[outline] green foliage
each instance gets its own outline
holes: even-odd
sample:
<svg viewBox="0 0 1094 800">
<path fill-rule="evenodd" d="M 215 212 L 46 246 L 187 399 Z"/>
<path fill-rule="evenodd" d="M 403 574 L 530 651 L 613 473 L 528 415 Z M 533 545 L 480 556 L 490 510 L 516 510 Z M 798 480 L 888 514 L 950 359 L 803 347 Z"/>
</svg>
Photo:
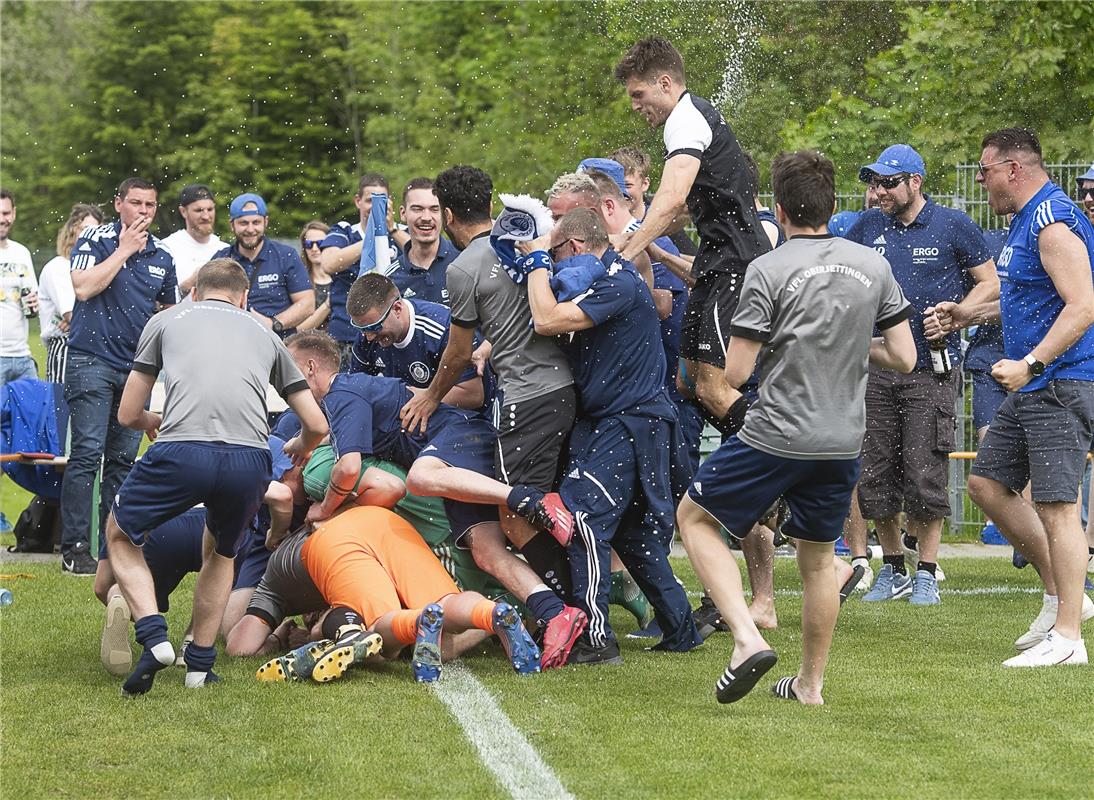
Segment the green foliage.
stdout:
<svg viewBox="0 0 1094 800">
<path fill-rule="evenodd" d="M 407 180 L 458 163 L 474 163 L 491 173 L 499 190 L 539 193 L 582 158 L 632 143 L 645 147 L 658 163 L 662 137 L 634 114 L 611 72 L 617 60 L 635 39 L 656 32 L 673 40 L 684 54 L 692 91 L 721 101 L 728 120 L 765 172 L 780 149 L 816 145 L 835 158 L 843 184 L 853 186 L 855 168 L 892 141 L 907 140 L 922 149 L 932 171 L 975 157 L 984 131 L 1017 122 L 1036 126 L 1054 159 L 1089 157 L 1094 81 L 1084 47 L 1094 26 L 1094 5 L 1079 2 L 1005 3 L 792 2 L 599 0 L 595 2 L 417 2 L 226 0 L 118 2 L 0 0 L 4 91 L 0 100 L 0 165 L 3 183 L 16 193 L 20 211 L 15 237 L 45 251 L 73 201 L 110 203 L 115 185 L 128 174 L 147 175 L 161 188 L 160 234 L 179 227 L 174 198 L 186 182 L 206 181 L 225 202 L 240 191 L 257 190 L 270 202 L 272 234 L 291 238 L 308 219 L 348 217 L 358 174 L 375 170 L 387 175 L 397 196 Z"/>
</svg>

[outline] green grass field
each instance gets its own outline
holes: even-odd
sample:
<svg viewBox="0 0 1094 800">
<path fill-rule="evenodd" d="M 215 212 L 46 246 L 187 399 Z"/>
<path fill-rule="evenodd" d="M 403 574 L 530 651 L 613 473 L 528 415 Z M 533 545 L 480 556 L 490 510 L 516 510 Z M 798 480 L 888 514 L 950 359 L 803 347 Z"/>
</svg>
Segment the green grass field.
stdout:
<svg viewBox="0 0 1094 800">
<path fill-rule="evenodd" d="M 719 706 L 712 690 L 729 654 L 728 637 L 720 633 L 689 655 L 645 653 L 636 641 L 625 639 L 623 667 L 574 667 L 521 679 L 512 673 L 499 648 L 491 645 L 463 660 L 573 797 L 761 797 L 1072 798 L 1094 795 L 1091 764 L 1094 729 L 1092 668 L 1009 671 L 999 666 L 1040 605 L 1031 569 L 1018 573 L 1001 559 L 949 560 L 942 607 L 917 611 L 905 603 L 869 605 L 853 598 L 842 612 L 826 686 L 827 707 L 805 708 L 772 698 L 768 690 L 776 677 L 796 671 L 800 636 L 800 587 L 790 559 L 778 559 L 780 629 L 769 637 L 782 660 L 751 695 L 733 706 Z M 1 797 L 298 797 L 311 796 L 479 798 L 507 796 L 433 690 L 412 681 L 408 663 L 392 663 L 352 673 L 333 684 L 259 684 L 252 675 L 263 658 L 218 660 L 222 685 L 195 692 L 183 689 L 181 668 L 161 672 L 152 694 L 134 701 L 119 697 L 119 682 L 100 667 L 97 648 L 102 615 L 88 580 L 61 576 L 55 563 L 6 563 L 1 571 L 35 576 L 2 580 L 15 591 L 15 605 L 0 609 L 0 719 L 2 723 Z M 187 580 L 173 598 L 169 619 L 176 642 L 188 619 L 192 582 Z M 698 585 L 686 561 L 677 561 L 676 570 L 693 591 Z M 634 622 L 624 612 L 612 617 L 620 634 L 632 630 Z"/>
</svg>

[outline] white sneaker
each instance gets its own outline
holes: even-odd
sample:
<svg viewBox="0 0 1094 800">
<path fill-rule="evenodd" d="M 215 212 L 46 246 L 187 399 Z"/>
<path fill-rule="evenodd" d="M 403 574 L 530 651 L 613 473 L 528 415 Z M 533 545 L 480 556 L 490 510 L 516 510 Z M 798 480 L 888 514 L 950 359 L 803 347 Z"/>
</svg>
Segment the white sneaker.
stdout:
<svg viewBox="0 0 1094 800">
<path fill-rule="evenodd" d="M 1088 664 L 1088 654 L 1083 640 L 1071 641 L 1059 636 L 1054 630 L 1048 632 L 1041 643 L 1003 662 L 1004 667 L 1033 667 L 1076 664 L 1083 665 Z"/>
<path fill-rule="evenodd" d="M 186 667 L 185 656 L 185 652 L 187 647 L 193 640 L 191 636 L 188 635 L 181 641 L 174 664 L 174 666 L 181 667 Z"/>
<path fill-rule="evenodd" d="M 868 561 L 862 560 L 858 562 L 864 566 L 864 574 L 851 593 L 866 593 L 873 584 L 875 576 L 874 571 L 870 566 Z M 852 561 L 852 566 L 854 565 L 855 561 Z"/>
<path fill-rule="evenodd" d="M 133 659 L 130 641 L 130 630 L 131 614 L 125 599 L 120 595 L 115 595 L 109 598 L 105 613 L 105 621 L 101 637 L 100 657 L 104 668 L 113 676 L 127 676 L 132 669 Z"/>
<path fill-rule="evenodd" d="M 945 574 L 940 565 L 936 564 L 935 575 L 935 579 L 937 583 L 943 583 L 946 579 Z"/>
<path fill-rule="evenodd" d="M 1055 623 L 1058 610 L 1058 598 L 1044 595 L 1042 608 L 1026 633 L 1019 637 L 1015 642 L 1015 647 L 1020 650 L 1026 650 L 1042 642 Z M 1084 593 L 1081 615 L 1081 620 L 1086 621 L 1094 616 L 1094 602 Z"/>
</svg>

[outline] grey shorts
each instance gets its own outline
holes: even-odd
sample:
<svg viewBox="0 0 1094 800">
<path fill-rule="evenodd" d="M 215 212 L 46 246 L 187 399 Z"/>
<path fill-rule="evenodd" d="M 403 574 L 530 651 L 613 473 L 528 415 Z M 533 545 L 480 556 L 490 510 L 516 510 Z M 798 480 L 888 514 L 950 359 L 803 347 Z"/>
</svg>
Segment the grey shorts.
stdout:
<svg viewBox="0 0 1094 800">
<path fill-rule="evenodd" d="M 939 380 L 932 372 L 915 372 L 906 375 L 889 370 L 871 368 L 866 391 L 866 432 L 862 452 L 862 474 L 858 487 L 859 505 L 864 518 L 876 520 L 894 516 L 903 511 L 913 520 L 927 521 L 944 517 L 950 513 L 948 493 L 948 455 L 955 448 L 956 416 L 955 407 L 961 372 L 954 370 L 949 379 Z"/>
<path fill-rule="evenodd" d="M 1028 481 L 1031 485 L 1031 497 L 1036 502 L 1075 502 L 1091 445 L 1094 428 L 1094 382 L 1071 380 L 1053 380 L 1042 390 L 1010 393 L 1000 407 L 979 449 L 971 474 L 993 480 L 1019 493 Z"/>
</svg>

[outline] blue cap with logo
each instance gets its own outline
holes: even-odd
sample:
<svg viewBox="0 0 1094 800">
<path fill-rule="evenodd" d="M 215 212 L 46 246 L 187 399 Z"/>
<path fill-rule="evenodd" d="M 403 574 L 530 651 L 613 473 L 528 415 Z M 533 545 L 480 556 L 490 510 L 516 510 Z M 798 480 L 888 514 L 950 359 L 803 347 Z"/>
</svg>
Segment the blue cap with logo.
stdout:
<svg viewBox="0 0 1094 800">
<path fill-rule="evenodd" d="M 267 209 L 266 204 L 262 197 L 254 193 L 245 193 L 239 195 L 232 200 L 229 209 L 229 216 L 232 221 L 242 217 L 251 216 L 267 216 Z M 244 210 L 245 206 L 253 204 L 256 208 Z"/>
<path fill-rule="evenodd" d="M 925 165 L 923 159 L 911 146 L 904 144 L 895 144 L 885 149 L 875 163 L 865 165 L 860 169 L 859 178 L 861 182 L 869 182 L 871 174 L 883 176 L 890 176 L 900 174 L 917 174 L 926 178 Z"/>
<path fill-rule="evenodd" d="M 595 170 L 608 175 L 617 185 L 624 198 L 632 200 L 625 187 L 625 171 L 623 166 L 615 160 L 606 158 L 587 158 L 580 163 L 576 171 L 580 173 Z"/>
<path fill-rule="evenodd" d="M 1077 176 L 1076 181 L 1078 187 L 1082 188 L 1083 183 L 1086 181 L 1094 181 L 1094 164 L 1084 174 Z"/>
</svg>

